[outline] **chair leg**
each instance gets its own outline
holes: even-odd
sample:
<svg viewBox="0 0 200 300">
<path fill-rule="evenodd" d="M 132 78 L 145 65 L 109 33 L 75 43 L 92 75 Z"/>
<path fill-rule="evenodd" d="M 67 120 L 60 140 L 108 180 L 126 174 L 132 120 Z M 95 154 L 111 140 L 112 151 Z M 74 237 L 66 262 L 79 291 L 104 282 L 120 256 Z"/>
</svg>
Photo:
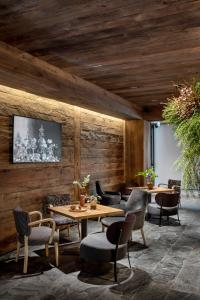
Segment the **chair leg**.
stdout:
<svg viewBox="0 0 200 300">
<path fill-rule="evenodd" d="M 147 212 L 145 216 L 145 220 L 147 220 L 147 221 L 151 219 L 151 214 Z"/>
<path fill-rule="evenodd" d="M 145 247 L 146 245 L 146 241 L 144 233 L 143 226 L 141 229 L 141 233 L 144 245 Z"/>
<path fill-rule="evenodd" d="M 23 273 L 27 274 L 25 273 L 27 273 L 28 263 L 28 249 L 29 251 L 28 244 L 28 236 L 24 236 L 24 260 Z"/>
<path fill-rule="evenodd" d="M 47 258 L 49 256 L 49 252 L 48 243 L 46 243 L 45 246 L 45 252 Z"/>
<path fill-rule="evenodd" d="M 179 213 L 177 211 L 177 217 L 179 224 L 180 225 L 181 225 L 179 217 Z"/>
<path fill-rule="evenodd" d="M 161 226 L 162 217 L 162 213 L 160 212 L 159 222 L 159 226 Z"/>
<path fill-rule="evenodd" d="M 20 243 L 21 242 L 17 241 L 17 245 L 16 254 L 16 260 L 14 261 L 18 262 L 19 255 L 20 247 Z"/>
<path fill-rule="evenodd" d="M 129 266 L 131 270 L 131 265 L 129 251 L 129 241 L 127 244 L 127 252 L 129 265 Z"/>
<path fill-rule="evenodd" d="M 79 221 L 77 225 L 78 231 L 79 241 L 81 238 L 80 225 Z"/>
<path fill-rule="evenodd" d="M 59 252 L 58 243 L 54 243 L 55 253 L 56 265 L 58 268 L 59 264 Z"/>
<path fill-rule="evenodd" d="M 114 265 L 114 277 L 116 283 L 117 281 L 117 265 L 116 260 L 115 258 Z"/>
<path fill-rule="evenodd" d="M 167 216 L 168 226 L 169 224 L 169 216 Z"/>
</svg>

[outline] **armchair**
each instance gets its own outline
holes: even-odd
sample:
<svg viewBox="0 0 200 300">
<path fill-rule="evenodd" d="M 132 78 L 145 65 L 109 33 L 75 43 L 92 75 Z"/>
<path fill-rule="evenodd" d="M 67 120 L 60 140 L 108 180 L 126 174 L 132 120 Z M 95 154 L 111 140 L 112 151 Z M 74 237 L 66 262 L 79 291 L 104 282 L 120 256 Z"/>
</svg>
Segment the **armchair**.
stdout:
<svg viewBox="0 0 200 300">
<path fill-rule="evenodd" d="M 179 204 L 181 207 L 181 180 L 179 180 L 169 179 L 167 184 L 163 183 L 159 183 L 158 186 L 158 187 L 163 186 L 167 186 L 169 188 L 173 188 L 179 195 Z"/>
<path fill-rule="evenodd" d="M 156 194 L 155 199 L 155 203 L 149 203 L 147 208 L 149 216 L 154 215 L 158 217 L 159 217 L 159 226 L 161 226 L 162 218 L 163 216 L 167 216 L 168 223 L 169 225 L 169 216 L 177 215 L 177 218 L 180 226 L 179 212 L 178 214 L 179 204 L 179 193 L 177 192 L 173 193 L 160 193 Z"/>
<path fill-rule="evenodd" d="M 58 266 L 59 262 L 58 246 L 59 238 L 59 234 L 55 230 L 56 225 L 54 220 L 50 218 L 42 219 L 42 214 L 37 211 L 29 212 L 23 211 L 20 207 L 16 207 L 18 208 L 13 209 L 13 213 L 16 227 L 17 235 L 17 245 L 16 258 L 16 262 L 18 261 L 20 246 L 23 245 L 24 247 L 24 260 L 23 273 L 27 273 L 28 263 L 28 259 L 29 245 L 41 245 L 45 244 L 46 256 L 48 256 L 48 244 L 54 243 L 55 250 L 56 266 Z M 39 215 L 39 220 L 31 222 L 31 216 L 35 215 Z M 48 223 L 52 225 L 52 228 L 41 225 L 45 223 Z"/>
<path fill-rule="evenodd" d="M 101 185 L 99 181 L 96 181 L 96 190 L 97 194 L 101 197 L 100 203 L 103 205 L 107 205 L 108 206 L 112 205 L 119 204 L 121 199 L 121 193 L 119 192 L 109 191 L 105 191 L 103 190 Z"/>
</svg>

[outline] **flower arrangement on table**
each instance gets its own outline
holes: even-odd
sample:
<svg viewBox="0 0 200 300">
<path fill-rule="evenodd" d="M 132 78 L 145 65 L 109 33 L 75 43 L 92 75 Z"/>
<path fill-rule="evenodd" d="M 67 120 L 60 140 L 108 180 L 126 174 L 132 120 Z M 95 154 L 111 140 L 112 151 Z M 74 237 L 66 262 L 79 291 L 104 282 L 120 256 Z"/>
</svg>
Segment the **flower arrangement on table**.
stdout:
<svg viewBox="0 0 200 300">
<path fill-rule="evenodd" d="M 73 181 L 73 184 L 78 186 L 79 190 L 80 188 L 80 193 L 85 194 L 85 195 L 88 194 L 88 190 L 90 181 L 90 174 L 88 174 L 88 175 L 84 177 L 82 182 L 77 181 Z"/>
<path fill-rule="evenodd" d="M 77 181 L 73 181 L 73 184 L 79 188 L 80 194 L 80 205 L 83 206 L 84 206 L 86 199 L 88 203 L 90 203 L 91 210 L 92 209 L 96 209 L 96 206 L 99 202 L 101 198 L 100 196 L 96 195 L 89 195 L 89 188 L 90 178 L 90 174 L 88 174 L 88 175 L 84 177 L 82 182 Z"/>
<path fill-rule="evenodd" d="M 200 181 L 200 78 L 195 78 L 189 83 L 186 82 L 182 84 L 176 85 L 179 95 L 171 97 L 166 104 L 163 111 L 163 116 L 166 123 L 171 124 L 175 132 L 175 136 L 178 140 L 181 147 L 181 154 L 179 158 L 176 163 L 177 168 L 182 170 L 183 174 L 182 182 L 185 189 L 198 189 Z"/>
<path fill-rule="evenodd" d="M 80 194 L 80 205 L 83 206 L 84 206 L 86 200 L 86 196 L 87 198 L 89 194 L 89 188 L 90 178 L 90 174 L 88 174 L 88 175 L 84 177 L 82 182 L 77 181 L 73 181 L 73 184 L 78 187 Z"/>
<path fill-rule="evenodd" d="M 158 178 L 158 176 L 155 172 L 153 168 L 149 168 L 144 171 L 138 172 L 136 176 L 142 176 L 147 179 L 147 185 L 149 189 L 152 189 L 153 187 L 154 181 L 157 176 Z"/>
</svg>

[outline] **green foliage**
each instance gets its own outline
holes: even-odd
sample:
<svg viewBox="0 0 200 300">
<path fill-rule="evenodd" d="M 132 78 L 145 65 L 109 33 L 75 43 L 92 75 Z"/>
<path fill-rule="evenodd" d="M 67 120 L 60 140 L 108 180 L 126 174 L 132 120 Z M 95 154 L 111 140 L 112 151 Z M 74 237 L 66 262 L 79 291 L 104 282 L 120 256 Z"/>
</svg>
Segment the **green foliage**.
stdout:
<svg viewBox="0 0 200 300">
<path fill-rule="evenodd" d="M 190 88 L 191 88 L 193 93 L 191 98 L 191 96 L 187 103 L 187 97 L 181 100 L 181 96 L 170 99 L 164 109 L 163 114 L 166 123 L 171 124 L 175 131 L 175 135 L 178 140 L 181 147 L 181 154 L 176 164 L 177 168 L 183 170 L 183 185 L 186 189 L 191 188 L 195 189 L 199 187 L 200 181 L 199 175 L 200 167 L 200 79 L 194 79 Z M 180 112 L 184 110 L 186 113 L 181 115 Z"/>
<path fill-rule="evenodd" d="M 137 172 L 139 173 L 135 176 L 142 176 L 148 179 L 149 181 L 149 182 L 153 183 L 156 177 L 158 177 L 158 176 L 155 172 L 153 168 L 149 168 L 144 171 L 140 172 Z"/>
<path fill-rule="evenodd" d="M 169 101 L 165 107 L 163 111 L 163 118 L 165 119 L 166 123 L 170 124 L 171 125 L 176 128 L 176 127 L 180 124 L 181 120 L 180 116 L 178 114 L 177 109 L 175 104 L 172 99 L 172 101 Z"/>
<path fill-rule="evenodd" d="M 198 172 L 200 169 L 200 113 L 196 113 L 190 118 L 182 121 L 176 129 L 175 134 L 180 143 L 182 150 L 181 156 L 177 162 L 177 167 L 183 170 L 183 180 L 185 188 L 198 188 L 200 181 L 198 174 Z"/>
</svg>

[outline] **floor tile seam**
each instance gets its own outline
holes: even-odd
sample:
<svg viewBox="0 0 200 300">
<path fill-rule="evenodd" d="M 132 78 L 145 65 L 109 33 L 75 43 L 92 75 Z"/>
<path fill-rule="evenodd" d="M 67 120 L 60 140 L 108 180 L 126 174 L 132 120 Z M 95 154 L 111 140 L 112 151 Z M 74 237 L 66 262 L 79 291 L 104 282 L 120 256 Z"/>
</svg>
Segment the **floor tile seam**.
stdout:
<svg viewBox="0 0 200 300">
<path fill-rule="evenodd" d="M 174 278 L 175 279 L 171 281 L 172 287 L 174 290 L 175 288 L 175 286 L 179 277 L 181 272 L 183 269 L 185 262 L 186 259 L 183 259 L 183 263 L 180 269 L 177 274 L 178 275 Z M 179 237 L 176 242 L 180 239 L 182 239 L 182 237 Z M 190 254 L 187 256 L 191 256 L 190 255 L 192 251 L 193 250 L 190 250 Z M 185 228 L 182 233 L 182 236 L 184 232 L 186 228 Z"/>
<path fill-rule="evenodd" d="M 171 250 L 172 252 L 172 247 L 176 244 L 179 238 L 182 238 L 180 237 L 175 241 L 173 241 L 175 242 L 171 244 L 171 245 L 166 252 L 164 256 L 155 266 L 152 271 L 152 275 L 153 273 L 156 269 L 156 268 L 160 266 L 159 265 L 165 258 L 167 254 L 168 256 Z M 171 280 L 170 285 L 172 285 L 173 288 L 176 280 L 176 278 L 177 278 L 183 266 L 182 264 L 182 266 L 178 272 L 176 277 L 175 278 L 175 279 Z M 181 236 L 182 236 L 185 229 L 185 227 L 182 233 L 181 231 Z"/>
</svg>

